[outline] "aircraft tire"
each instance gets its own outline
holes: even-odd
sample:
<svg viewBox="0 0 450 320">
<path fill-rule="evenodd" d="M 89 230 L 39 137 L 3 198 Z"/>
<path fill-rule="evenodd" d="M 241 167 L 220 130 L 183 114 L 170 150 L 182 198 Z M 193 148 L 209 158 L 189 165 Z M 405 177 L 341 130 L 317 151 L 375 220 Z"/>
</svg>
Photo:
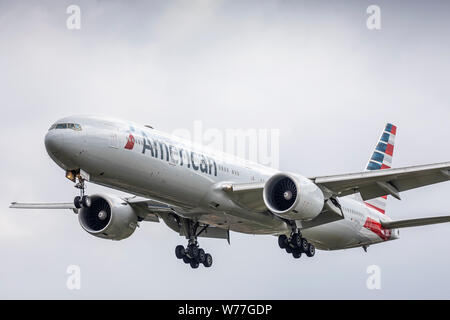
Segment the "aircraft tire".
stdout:
<svg viewBox="0 0 450 320">
<path fill-rule="evenodd" d="M 81 203 L 83 207 L 88 208 L 91 206 L 91 201 L 90 197 L 85 195 L 81 199 Z"/>
<path fill-rule="evenodd" d="M 74 199 L 74 205 L 77 209 L 81 209 L 82 207 L 81 198 L 80 196 L 76 196 Z"/>
<path fill-rule="evenodd" d="M 301 247 L 300 247 L 303 252 L 306 253 L 307 253 L 309 248 L 309 244 L 307 240 L 303 238 L 301 240 Z"/>
<path fill-rule="evenodd" d="M 191 260 L 189 257 L 186 256 L 185 255 L 182 259 L 184 263 L 189 264 L 190 264 Z"/>
<path fill-rule="evenodd" d="M 301 236 L 297 233 L 293 234 L 293 235 L 291 239 L 291 242 L 294 246 L 296 248 L 301 248 L 302 246 L 302 240 Z"/>
<path fill-rule="evenodd" d="M 285 249 L 286 248 L 288 244 L 287 243 L 287 236 L 285 235 L 280 235 L 278 238 L 278 242 L 279 246 L 281 249 Z"/>
<path fill-rule="evenodd" d="M 175 254 L 178 259 L 183 259 L 184 256 L 185 258 L 185 248 L 181 245 L 177 245 L 179 246 L 176 246 L 175 250 Z"/>
<path fill-rule="evenodd" d="M 203 261 L 204 266 L 208 268 L 212 266 L 213 262 L 212 256 L 208 253 L 206 255 L 205 253 L 205 258 L 204 263 Z"/>
<path fill-rule="evenodd" d="M 300 250 L 296 250 L 292 252 L 292 254 L 295 259 L 299 259 L 300 258 L 302 254 Z"/>
<path fill-rule="evenodd" d="M 199 249 L 198 258 L 199 263 L 204 263 L 206 255 L 204 250 L 203 249 Z"/>
<path fill-rule="evenodd" d="M 199 252 L 199 248 L 195 245 L 190 245 L 188 248 L 188 253 L 191 258 L 196 259 L 198 258 Z"/>
<path fill-rule="evenodd" d="M 308 246 L 308 250 L 306 251 L 306 255 L 309 257 L 313 257 L 315 254 L 315 246 L 313 244 L 309 244 Z"/>
</svg>

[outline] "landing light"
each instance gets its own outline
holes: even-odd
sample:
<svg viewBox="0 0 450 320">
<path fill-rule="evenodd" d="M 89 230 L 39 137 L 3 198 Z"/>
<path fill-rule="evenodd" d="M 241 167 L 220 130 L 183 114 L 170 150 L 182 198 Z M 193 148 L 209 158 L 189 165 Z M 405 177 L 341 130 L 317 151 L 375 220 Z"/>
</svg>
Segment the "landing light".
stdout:
<svg viewBox="0 0 450 320">
<path fill-rule="evenodd" d="M 75 174 L 71 171 L 67 171 L 66 174 L 66 178 L 72 181 L 73 182 L 75 182 Z"/>
</svg>

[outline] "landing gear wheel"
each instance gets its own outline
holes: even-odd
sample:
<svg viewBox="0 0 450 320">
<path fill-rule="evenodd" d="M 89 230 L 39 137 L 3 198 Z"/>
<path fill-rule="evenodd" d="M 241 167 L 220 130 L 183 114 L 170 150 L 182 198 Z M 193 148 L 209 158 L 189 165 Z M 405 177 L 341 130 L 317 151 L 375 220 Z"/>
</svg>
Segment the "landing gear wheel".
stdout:
<svg viewBox="0 0 450 320">
<path fill-rule="evenodd" d="M 315 254 L 315 246 L 313 244 L 309 244 L 308 249 L 306 252 L 306 255 L 309 257 L 313 257 Z"/>
<path fill-rule="evenodd" d="M 190 264 L 191 268 L 195 269 L 199 267 L 199 262 L 195 261 L 191 261 Z"/>
<path fill-rule="evenodd" d="M 297 233 L 293 234 L 293 235 L 291 239 L 291 242 L 294 246 L 296 248 L 301 248 L 302 246 L 302 240 L 301 236 Z"/>
<path fill-rule="evenodd" d="M 301 240 L 301 250 L 305 253 L 307 253 L 309 248 L 309 244 L 307 240 L 303 238 Z"/>
<path fill-rule="evenodd" d="M 291 247 L 289 246 L 288 245 L 285 249 L 288 254 L 291 254 L 293 251 Z"/>
<path fill-rule="evenodd" d="M 212 266 L 213 260 L 211 255 L 209 254 L 205 254 L 205 258 L 204 263 L 203 261 L 204 266 L 208 268 Z"/>
<path fill-rule="evenodd" d="M 82 207 L 81 196 L 76 196 L 74 199 L 74 205 L 77 209 L 81 209 Z"/>
<path fill-rule="evenodd" d="M 285 249 L 288 245 L 287 242 L 287 236 L 285 235 L 280 235 L 278 238 L 278 242 L 279 246 L 281 249 Z"/>
<path fill-rule="evenodd" d="M 181 245 L 177 245 L 179 246 L 176 246 L 175 250 L 175 254 L 178 259 L 183 259 L 181 258 L 185 257 L 185 248 Z"/>
<path fill-rule="evenodd" d="M 199 249 L 195 244 L 188 246 L 188 253 L 191 258 L 196 259 L 198 258 L 199 253 Z"/>
<path fill-rule="evenodd" d="M 204 263 L 206 255 L 205 251 L 203 249 L 199 249 L 198 259 L 199 263 Z"/>
<path fill-rule="evenodd" d="M 191 260 L 189 257 L 185 256 L 183 257 L 182 258 L 183 262 L 187 264 L 190 264 Z"/>
<path fill-rule="evenodd" d="M 90 197 L 85 195 L 81 197 L 81 203 L 83 207 L 88 208 L 90 207 L 92 202 Z"/>
<path fill-rule="evenodd" d="M 302 254 L 300 250 L 296 250 L 292 252 L 292 254 L 295 259 L 299 259 L 300 258 Z"/>
</svg>

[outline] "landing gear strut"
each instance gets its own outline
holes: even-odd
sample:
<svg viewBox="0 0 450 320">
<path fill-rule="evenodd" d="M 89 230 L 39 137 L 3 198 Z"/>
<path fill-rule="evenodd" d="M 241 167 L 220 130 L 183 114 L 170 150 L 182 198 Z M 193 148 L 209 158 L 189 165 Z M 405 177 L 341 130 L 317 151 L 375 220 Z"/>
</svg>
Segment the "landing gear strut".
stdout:
<svg viewBox="0 0 450 320">
<path fill-rule="evenodd" d="M 78 178 L 78 183 L 75 184 L 75 188 L 79 189 L 80 191 L 80 195 L 75 197 L 74 200 L 74 205 L 77 209 L 86 208 L 91 206 L 91 199 L 89 196 L 85 195 L 85 190 L 86 188 L 85 181 L 81 176 L 79 173 L 76 177 L 77 180 Z"/>
<path fill-rule="evenodd" d="M 182 259 L 186 264 L 190 264 L 191 268 L 196 269 L 201 264 L 208 268 L 212 266 L 213 260 L 211 254 L 205 252 L 204 249 L 200 248 L 197 240 L 198 232 L 197 234 L 198 224 L 190 220 L 185 219 L 183 222 L 183 226 L 185 230 L 186 236 L 189 239 L 187 247 L 179 245 L 175 248 L 175 254 L 178 259 Z"/>
<path fill-rule="evenodd" d="M 300 232 L 296 229 L 289 238 L 285 234 L 278 236 L 278 243 L 280 248 L 286 250 L 287 253 L 292 255 L 296 260 L 301 257 L 302 253 L 306 254 L 309 257 L 313 257 L 315 254 L 315 246 L 307 241 L 306 239 L 302 237 Z"/>
</svg>

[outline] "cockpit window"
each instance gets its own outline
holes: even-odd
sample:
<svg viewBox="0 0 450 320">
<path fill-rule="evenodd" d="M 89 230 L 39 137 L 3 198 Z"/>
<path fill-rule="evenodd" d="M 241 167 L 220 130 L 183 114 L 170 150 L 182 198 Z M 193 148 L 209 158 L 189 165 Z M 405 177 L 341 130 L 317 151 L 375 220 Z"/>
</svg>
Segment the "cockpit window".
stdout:
<svg viewBox="0 0 450 320">
<path fill-rule="evenodd" d="M 60 129 L 71 129 L 77 131 L 81 131 L 82 129 L 81 125 L 73 123 L 59 123 L 57 124 L 53 124 L 49 129 L 49 130 Z"/>
</svg>

